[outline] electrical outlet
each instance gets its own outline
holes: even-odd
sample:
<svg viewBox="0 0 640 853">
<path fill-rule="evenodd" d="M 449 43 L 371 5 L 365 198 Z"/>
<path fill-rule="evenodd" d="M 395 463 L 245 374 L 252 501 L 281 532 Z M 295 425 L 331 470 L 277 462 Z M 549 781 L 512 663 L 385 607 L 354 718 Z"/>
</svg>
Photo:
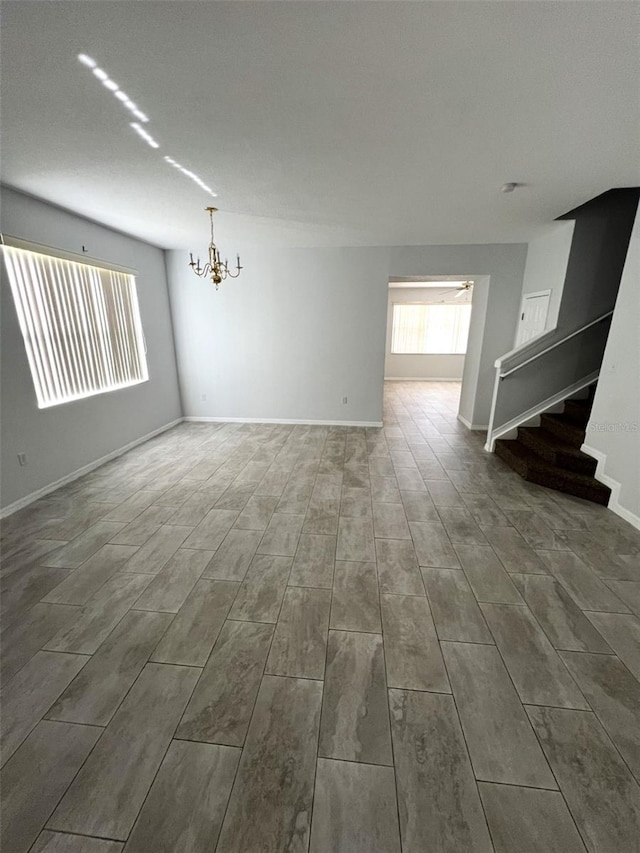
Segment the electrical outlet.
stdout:
<svg viewBox="0 0 640 853">
<path fill-rule="evenodd" d="M 348 403 L 348 399 L 347 396 L 343 396 L 342 399 L 342 404 L 346 404 Z"/>
<path fill-rule="evenodd" d="M 18 453 L 17 455 L 18 461 L 20 466 L 23 467 L 27 465 L 27 457 L 26 453 Z"/>
</svg>

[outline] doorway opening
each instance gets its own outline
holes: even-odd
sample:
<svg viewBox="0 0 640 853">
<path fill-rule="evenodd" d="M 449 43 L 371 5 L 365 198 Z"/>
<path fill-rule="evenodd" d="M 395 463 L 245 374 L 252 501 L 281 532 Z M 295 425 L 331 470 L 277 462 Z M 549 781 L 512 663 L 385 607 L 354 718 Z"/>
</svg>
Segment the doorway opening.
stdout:
<svg viewBox="0 0 640 853">
<path fill-rule="evenodd" d="M 474 278 L 442 276 L 407 280 L 392 279 L 389 284 L 386 352 L 385 359 L 385 380 L 462 381 L 470 327 Z"/>
</svg>

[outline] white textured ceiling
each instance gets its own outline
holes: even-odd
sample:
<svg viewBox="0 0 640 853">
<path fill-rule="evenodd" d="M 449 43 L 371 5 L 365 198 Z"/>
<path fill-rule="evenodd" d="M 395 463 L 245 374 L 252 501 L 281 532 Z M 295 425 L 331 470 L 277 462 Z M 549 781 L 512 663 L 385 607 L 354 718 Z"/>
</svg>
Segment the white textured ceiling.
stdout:
<svg viewBox="0 0 640 853">
<path fill-rule="evenodd" d="M 209 231 L 204 206 L 217 203 L 220 241 L 285 245 L 380 245 L 527 241 L 555 217 L 611 187 L 640 184 L 639 4 L 622 2 L 231 2 L 33 2 L 3 2 L 2 43 L 3 182 L 165 247 L 204 246 Z M 75 57 L 81 51 L 93 57 L 151 119 L 145 128 L 161 145 L 152 150 L 129 127 L 130 114 Z M 162 158 L 170 155 L 219 192 L 216 202 Z M 506 196 L 498 190 L 508 180 L 527 185 Z"/>
</svg>

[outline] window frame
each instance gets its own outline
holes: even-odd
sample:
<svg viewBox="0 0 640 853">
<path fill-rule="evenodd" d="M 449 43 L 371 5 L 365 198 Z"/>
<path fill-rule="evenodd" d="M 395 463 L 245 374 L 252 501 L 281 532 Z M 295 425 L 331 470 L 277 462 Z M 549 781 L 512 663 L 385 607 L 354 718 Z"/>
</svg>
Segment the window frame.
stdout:
<svg viewBox="0 0 640 853">
<path fill-rule="evenodd" d="M 0 233 L 0 244 L 27 359 L 39 409 L 47 409 L 139 385 L 149 380 L 147 353 L 136 281 L 137 270 Z M 24 273 L 33 266 L 33 276 Z"/>
</svg>

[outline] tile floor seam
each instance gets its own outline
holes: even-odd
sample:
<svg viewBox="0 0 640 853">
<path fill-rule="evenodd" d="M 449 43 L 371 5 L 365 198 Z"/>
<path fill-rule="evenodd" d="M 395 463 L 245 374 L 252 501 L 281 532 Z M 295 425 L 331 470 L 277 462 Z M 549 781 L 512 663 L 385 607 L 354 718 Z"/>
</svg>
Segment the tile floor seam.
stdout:
<svg viewBox="0 0 640 853">
<path fill-rule="evenodd" d="M 488 472 L 488 491 L 468 492 L 455 486 L 458 481 L 464 482 L 460 477 L 454 476 L 454 471 L 465 472 L 465 465 L 474 463 L 461 461 L 461 468 L 452 468 L 446 465 L 446 453 L 482 454 L 481 439 L 468 435 L 459 427 L 455 419 L 455 407 L 436 403 L 437 396 L 435 390 L 423 401 L 415 387 L 411 389 L 412 394 L 404 398 L 408 406 L 405 409 L 399 408 L 400 390 L 387 387 L 390 402 L 385 403 L 387 407 L 390 405 L 392 413 L 397 412 L 398 417 L 390 416 L 387 410 L 384 418 L 387 427 L 380 430 L 322 428 L 302 428 L 292 426 L 285 431 L 270 427 L 266 431 L 258 425 L 246 428 L 245 425 L 235 425 L 227 430 L 228 425 L 217 425 L 214 432 L 204 430 L 186 434 L 184 449 L 178 451 L 178 431 L 171 438 L 175 452 L 168 455 L 168 461 L 161 462 L 158 441 L 153 444 L 153 454 L 155 454 L 155 468 L 150 480 L 141 482 L 141 485 L 132 493 L 137 494 L 139 491 L 156 491 L 161 495 L 171 490 L 172 497 L 180 495 L 180 488 L 188 490 L 198 480 L 189 480 L 189 474 L 195 467 L 191 466 L 177 480 L 170 482 L 171 463 L 181 464 L 196 447 L 202 447 L 201 458 L 203 462 L 209 456 L 217 456 L 218 453 L 221 460 L 210 477 L 229 463 L 228 472 L 234 476 L 225 482 L 222 494 L 231 489 L 229 496 L 236 495 L 233 491 L 234 483 L 242 493 L 243 490 L 253 496 L 261 483 L 268 475 L 270 469 L 281 453 L 285 468 L 276 468 L 274 471 L 288 471 L 284 486 L 279 496 L 274 496 L 279 501 L 291 480 L 297 475 L 294 473 L 297 469 L 304 479 L 304 471 L 314 470 L 310 496 L 302 512 L 292 513 L 302 515 L 301 529 L 298 531 L 295 550 L 298 551 L 304 520 L 308 516 L 315 488 L 320 482 L 323 490 L 332 489 L 331 483 L 339 480 L 339 497 L 337 499 L 337 524 L 342 518 L 353 518 L 352 515 L 342 515 L 344 490 L 349 488 L 364 488 L 368 497 L 365 500 L 371 514 L 367 517 L 371 523 L 371 539 L 374 549 L 373 561 L 377 586 L 375 595 L 379 610 L 382 613 L 382 589 L 380 583 L 380 570 L 375 547 L 377 539 L 387 539 L 394 542 L 410 542 L 414 551 L 416 546 L 413 531 L 410 530 L 411 539 L 384 536 L 378 538 L 373 524 L 373 510 L 375 505 L 394 507 L 385 517 L 395 521 L 389 521 L 388 524 L 396 523 L 395 520 L 401 517 L 408 523 L 407 510 L 403 499 L 403 491 L 399 489 L 398 477 L 401 482 L 415 482 L 404 471 L 418 471 L 426 491 L 416 490 L 415 495 L 426 495 L 427 498 L 431 497 L 426 481 L 434 475 L 423 474 L 423 471 L 429 471 L 435 467 L 429 465 L 429 457 L 424 456 L 420 448 L 426 449 L 431 447 L 432 459 L 442 466 L 443 479 L 435 479 L 434 483 L 448 484 L 447 488 L 439 489 L 448 501 L 448 489 L 451 488 L 451 499 L 457 493 L 462 503 L 454 513 L 445 503 L 434 504 L 431 502 L 436 517 L 442 526 L 442 534 L 446 542 L 452 548 L 454 545 L 472 546 L 471 539 L 464 534 L 451 535 L 448 525 L 471 522 L 472 533 L 474 524 L 484 533 L 484 527 L 498 527 L 497 521 L 492 520 L 490 524 L 481 524 L 466 504 L 464 496 L 469 493 L 486 496 L 491 501 L 503 483 L 506 486 L 505 500 L 496 505 L 500 512 L 510 513 L 524 510 L 537 514 L 538 507 L 543 507 L 546 513 L 552 512 L 555 505 L 562 509 L 559 521 L 571 524 L 571 513 L 586 520 L 596 513 L 578 504 L 577 510 L 563 495 L 556 496 L 520 486 L 518 480 L 494 461 L 481 457 L 483 469 Z M 441 633 L 434 619 L 435 641 L 440 655 L 442 650 L 450 642 L 461 646 L 476 646 L 480 648 L 495 648 L 512 690 L 526 716 L 528 725 L 532 730 L 539 749 L 543 748 L 537 729 L 532 724 L 525 709 L 546 709 L 557 712 L 565 711 L 567 714 L 575 714 L 578 710 L 583 714 L 591 714 L 608 745 L 608 748 L 628 771 L 631 779 L 637 778 L 596 709 L 586 697 L 580 685 L 560 653 L 579 654 L 581 655 L 598 655 L 600 660 L 613 659 L 631 678 L 637 681 L 637 677 L 613 650 L 612 652 L 591 652 L 587 649 L 558 649 L 539 618 L 526 601 L 510 604 L 485 600 L 485 596 L 478 596 L 469 582 L 465 569 L 460 560 L 458 566 L 447 571 L 459 573 L 461 570 L 470 590 L 470 595 L 476 601 L 476 606 L 489 605 L 497 608 L 515 608 L 523 614 L 529 614 L 533 624 L 549 645 L 551 658 L 561 660 L 561 671 L 566 673 L 580 695 L 584 697 L 586 708 L 574 708 L 544 703 L 523 703 L 500 647 L 495 641 L 495 635 L 489 623 L 488 630 L 495 642 L 478 642 L 441 639 Z M 292 558 L 289 554 L 273 557 L 290 559 L 289 569 L 278 606 L 278 613 L 275 621 L 263 621 L 258 619 L 228 619 L 244 581 L 236 582 L 234 596 L 222 620 L 217 636 L 203 666 L 171 664 L 168 661 L 151 661 L 153 651 L 114 712 L 114 716 L 146 667 L 150 663 L 165 667 L 173 665 L 190 669 L 200 669 L 200 676 L 195 683 L 132 825 L 129 836 L 142 814 L 145 803 L 147 802 L 172 743 L 177 742 L 208 743 L 208 741 L 199 741 L 195 739 L 176 737 L 182 719 L 191 697 L 193 696 L 205 668 L 217 643 L 223 626 L 230 621 L 242 624 L 272 625 L 270 642 L 258 684 L 261 685 L 266 676 L 269 657 L 281 621 L 288 589 L 328 590 L 329 588 L 291 583 L 295 554 Z M 492 832 L 487 819 L 487 811 L 478 787 L 478 782 L 515 788 L 515 787 L 560 793 L 572 822 L 583 837 L 577 818 L 568 806 L 565 793 L 546 756 L 542 751 L 551 776 L 558 785 L 557 789 L 484 780 L 475 772 L 470 757 L 469 741 L 460 723 L 460 714 L 455 689 L 448 692 L 432 689 L 401 688 L 403 693 L 433 695 L 433 696 L 452 696 L 457 719 L 465 747 L 466 757 L 471 767 L 475 790 L 489 832 Z M 323 632 L 325 638 L 324 673 L 322 678 L 285 674 L 269 675 L 269 678 L 286 678 L 301 682 L 317 683 L 319 681 L 321 685 L 319 720 L 318 720 L 318 739 L 322 733 L 324 700 L 326 694 L 327 661 L 328 661 L 329 643 L 327 642 L 332 632 L 380 637 L 384 676 L 387 718 L 390 716 L 389 698 L 392 690 L 399 690 L 400 688 L 389 688 L 387 644 L 385 644 L 385 626 L 381 620 L 380 631 L 364 631 L 351 628 L 331 628 L 329 623 Z M 393 475 L 385 475 L 395 482 L 395 487 L 400 492 L 401 503 L 374 499 L 371 477 L 370 459 L 400 460 L 401 462 L 412 458 L 415 467 L 396 467 Z M 126 459 L 119 460 L 118 465 L 109 465 L 100 478 L 100 475 L 86 477 L 87 488 L 95 489 L 101 479 L 106 490 L 104 497 L 112 498 L 111 502 L 106 500 L 94 502 L 108 504 L 102 514 L 107 517 L 111 513 L 115 499 L 118 497 L 118 478 L 121 476 L 119 472 L 126 468 Z M 390 730 L 391 765 L 369 762 L 351 761 L 344 758 L 330 758 L 327 761 L 338 761 L 378 768 L 393 766 L 395 794 L 396 795 L 396 812 L 399 831 L 403 831 L 400 816 L 399 775 L 396 767 L 395 743 Z M 385 598 L 419 600 L 424 598 L 430 609 L 433 610 L 433 600 L 425 586 L 425 571 L 441 572 L 437 567 L 419 566 L 419 574 L 425 595 L 416 593 L 386 592 Z M 512 566 L 511 572 L 503 561 L 490 540 L 484 543 L 484 547 L 490 547 L 498 562 L 512 582 L 515 574 L 528 578 L 555 577 L 548 569 L 544 575 L 541 572 L 528 572 L 526 564 L 523 571 L 514 571 Z M 145 594 L 142 590 L 137 599 L 131 604 L 104 640 L 105 643 L 129 612 L 171 613 L 172 617 L 158 643 L 160 643 L 179 612 L 136 609 L 136 601 Z M 311 785 L 310 816 L 308 821 L 308 839 L 312 839 L 315 792 L 319 767 L 319 739 L 315 750 L 315 766 Z M 67 786 L 45 823 L 49 819 L 92 754 L 108 725 L 96 726 L 93 723 L 73 723 L 73 725 L 82 725 L 88 728 L 103 729 L 98 739 Z M 252 461 L 258 466 L 265 466 L 261 480 L 255 482 L 239 479 Z M 241 757 L 236 768 L 225 806 L 220 829 L 223 827 L 230 802 L 235 791 Z M 581 614 L 609 614 L 626 616 L 633 620 L 636 618 L 629 611 L 585 610 L 576 604 Z M 225 747 L 239 749 L 241 756 L 244 754 L 246 736 L 254 718 L 258 694 L 255 694 L 242 747 Z M 619 578 L 598 572 L 585 563 L 590 575 L 606 585 L 607 580 L 618 581 Z M 63 487 L 59 500 L 67 500 L 67 495 L 81 494 L 81 485 L 77 484 L 71 489 Z M 575 528 L 550 528 L 552 535 L 561 534 L 563 529 L 576 530 L 579 534 L 586 522 L 575 520 Z M 617 534 L 613 534 L 619 527 L 624 532 L 626 529 L 611 522 L 608 529 L 612 532 L 607 535 L 607 542 L 615 543 Z M 517 530 L 519 538 L 514 541 L 520 542 L 520 539 L 533 552 L 536 550 L 523 533 L 519 532 L 516 525 L 505 529 Z M 335 596 L 335 574 L 330 589 L 329 620 Z M 572 548 L 560 549 L 557 553 L 570 553 L 580 561 L 583 558 Z M 481 469 L 468 469 L 469 477 L 483 477 Z M 227 533 L 216 549 L 197 548 L 193 550 L 213 550 L 214 553 L 218 552 L 230 530 Z M 220 437 L 224 440 L 208 445 L 212 436 L 222 433 Z M 435 416 L 430 421 L 428 412 L 440 410 L 444 417 Z M 126 503 L 131 497 L 121 488 L 119 494 L 124 494 L 124 501 L 118 501 L 118 503 Z M 276 514 L 277 502 L 269 514 L 268 528 L 270 520 Z M 389 438 L 392 436 L 398 437 L 391 442 L 390 448 L 385 437 L 385 429 Z M 72 541 L 83 535 L 82 531 L 70 540 L 58 540 L 60 543 Z M 68 571 L 68 575 L 79 572 L 82 565 Z M 601 524 L 607 519 L 602 513 L 597 516 Z M 144 456 L 132 452 L 131 461 Z M 416 441 L 418 435 L 425 435 L 424 443 Z M 164 478 L 167 485 L 162 484 L 162 488 L 150 488 L 150 486 L 161 486 L 161 478 Z M 195 487 L 194 493 L 206 493 L 206 490 Z M 448 667 L 444 658 L 444 667 L 450 682 Z M 358 493 L 353 493 L 353 500 L 359 501 Z M 41 719 L 48 720 L 47 715 L 53 707 L 53 705 Z M 633 551 L 632 545 L 625 545 L 626 550 Z M 107 838 L 106 836 L 85 836 L 90 838 Z M 192 533 L 196 526 L 186 525 Z M 146 544 L 136 545 L 136 552 Z M 365 464 L 367 473 L 358 467 Z M 285 459 L 292 458 L 296 460 L 290 464 Z M 376 470 L 387 470 L 382 464 Z M 89 657 L 101 650 L 102 644 Z M 68 653 L 87 657 L 79 652 Z M 250 469 L 252 475 L 258 468 L 255 467 Z M 349 513 L 353 510 L 348 504 L 346 508 Z M 421 458 L 424 457 L 427 464 L 422 465 Z M 137 573 L 157 576 L 157 573 Z M 161 520 L 160 529 L 167 524 Z M 345 481 L 359 485 L 345 485 Z M 372 561 L 354 561 L 365 564 Z M 393 454 L 407 454 L 406 456 L 394 456 Z M 87 530 L 95 520 L 87 524 Z M 213 502 L 214 508 L 220 497 Z M 269 456 L 271 461 L 262 461 Z M 337 554 L 334 553 L 334 567 Z M 594 623 L 594 630 L 600 633 Z M 50 641 L 44 641 L 44 648 Z M 122 839 L 113 839 L 115 841 L 122 842 Z M 33 540 L 39 542 L 52 540 Z M 40 564 L 36 561 L 34 569 Z M 262 530 L 263 539 L 266 529 Z M 440 462 L 439 454 L 444 458 Z M 188 498 L 181 502 L 183 506 Z M 296 468 L 297 464 L 305 467 Z M 631 567 L 628 575 L 632 575 Z M 137 574 L 121 572 L 121 574 Z M 624 599 L 620 599 L 623 607 Z M 401 435 L 404 445 L 400 442 Z M 321 447 L 318 439 L 321 437 Z M 384 447 L 384 453 L 379 452 Z M 291 515 L 291 513 L 283 513 L 284 515 Z M 573 597 L 567 593 L 573 602 Z M 421 514 L 427 510 L 420 510 Z M 69 511 L 73 513 L 73 506 Z M 319 477 L 328 478 L 319 480 Z M 82 833 L 73 833 L 82 836 Z M 580 514 L 578 509 L 584 511 Z M 15 674 L 21 671 L 22 667 Z"/>
</svg>

